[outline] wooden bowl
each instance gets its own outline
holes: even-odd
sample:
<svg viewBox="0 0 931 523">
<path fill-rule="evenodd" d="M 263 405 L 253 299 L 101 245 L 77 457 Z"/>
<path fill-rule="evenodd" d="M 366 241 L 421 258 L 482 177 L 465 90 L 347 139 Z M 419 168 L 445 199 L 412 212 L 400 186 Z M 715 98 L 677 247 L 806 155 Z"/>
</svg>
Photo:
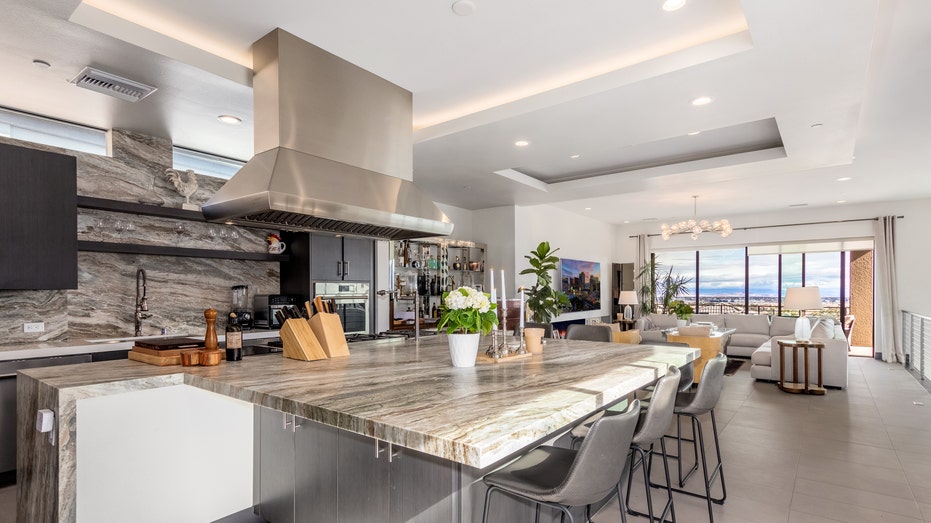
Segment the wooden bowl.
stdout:
<svg viewBox="0 0 931 523">
<path fill-rule="evenodd" d="M 182 366 L 196 366 L 200 364 L 200 350 L 187 350 L 180 353 Z"/>
<path fill-rule="evenodd" d="M 200 353 L 200 365 L 207 366 L 212 366 L 219 365 L 221 358 L 221 350 L 201 350 Z"/>
</svg>

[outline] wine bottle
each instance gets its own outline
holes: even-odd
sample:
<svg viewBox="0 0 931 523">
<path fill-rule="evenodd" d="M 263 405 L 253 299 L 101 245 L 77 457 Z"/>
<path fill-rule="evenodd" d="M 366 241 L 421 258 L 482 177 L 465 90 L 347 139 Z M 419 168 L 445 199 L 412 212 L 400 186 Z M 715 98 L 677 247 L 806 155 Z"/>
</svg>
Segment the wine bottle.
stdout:
<svg viewBox="0 0 931 523">
<path fill-rule="evenodd" d="M 431 313 L 431 317 L 434 318 L 438 318 L 438 309 L 436 304 L 433 304 Z"/>
<path fill-rule="evenodd" d="M 240 361 L 242 358 L 242 329 L 238 321 L 237 315 L 231 311 L 226 326 L 225 337 L 226 357 L 227 361 Z"/>
</svg>

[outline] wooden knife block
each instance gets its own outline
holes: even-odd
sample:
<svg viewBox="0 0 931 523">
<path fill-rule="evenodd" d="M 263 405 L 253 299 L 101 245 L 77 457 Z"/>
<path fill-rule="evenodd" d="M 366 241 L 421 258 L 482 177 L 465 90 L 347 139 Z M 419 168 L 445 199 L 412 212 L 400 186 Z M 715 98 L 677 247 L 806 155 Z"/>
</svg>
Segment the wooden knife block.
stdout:
<svg viewBox="0 0 931 523">
<path fill-rule="evenodd" d="M 307 361 L 311 361 L 328 358 L 327 354 L 316 337 L 307 320 L 301 319 L 288 319 L 281 327 L 280 332 L 280 336 L 283 346 L 283 355 L 288 358 Z"/>
<path fill-rule="evenodd" d="M 317 313 L 307 321 L 313 332 L 323 349 L 330 358 L 349 356 L 348 346 L 343 328 L 338 314 L 328 313 Z"/>
</svg>

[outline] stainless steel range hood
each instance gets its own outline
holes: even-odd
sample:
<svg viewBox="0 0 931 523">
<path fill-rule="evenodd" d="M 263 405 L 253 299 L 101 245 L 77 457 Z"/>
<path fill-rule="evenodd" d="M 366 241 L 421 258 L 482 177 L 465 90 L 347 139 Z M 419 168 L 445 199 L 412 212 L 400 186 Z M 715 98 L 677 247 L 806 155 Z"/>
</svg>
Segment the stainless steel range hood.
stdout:
<svg viewBox="0 0 931 523">
<path fill-rule="evenodd" d="M 202 207 L 207 220 L 286 230 L 319 230 L 390 239 L 404 239 L 451 234 L 454 224 L 412 182 L 412 93 L 277 28 L 253 45 L 254 75 L 255 150 L 260 151 Z"/>
</svg>

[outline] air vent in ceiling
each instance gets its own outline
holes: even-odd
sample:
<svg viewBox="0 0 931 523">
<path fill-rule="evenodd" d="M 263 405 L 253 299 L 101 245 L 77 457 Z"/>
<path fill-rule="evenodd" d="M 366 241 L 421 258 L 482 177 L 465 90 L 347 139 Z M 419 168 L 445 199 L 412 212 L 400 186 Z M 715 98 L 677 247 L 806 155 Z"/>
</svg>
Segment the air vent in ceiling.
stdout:
<svg viewBox="0 0 931 523">
<path fill-rule="evenodd" d="M 86 67 L 70 82 L 80 87 L 112 96 L 126 101 L 137 102 L 157 90 L 157 88 L 89 67 Z"/>
</svg>

